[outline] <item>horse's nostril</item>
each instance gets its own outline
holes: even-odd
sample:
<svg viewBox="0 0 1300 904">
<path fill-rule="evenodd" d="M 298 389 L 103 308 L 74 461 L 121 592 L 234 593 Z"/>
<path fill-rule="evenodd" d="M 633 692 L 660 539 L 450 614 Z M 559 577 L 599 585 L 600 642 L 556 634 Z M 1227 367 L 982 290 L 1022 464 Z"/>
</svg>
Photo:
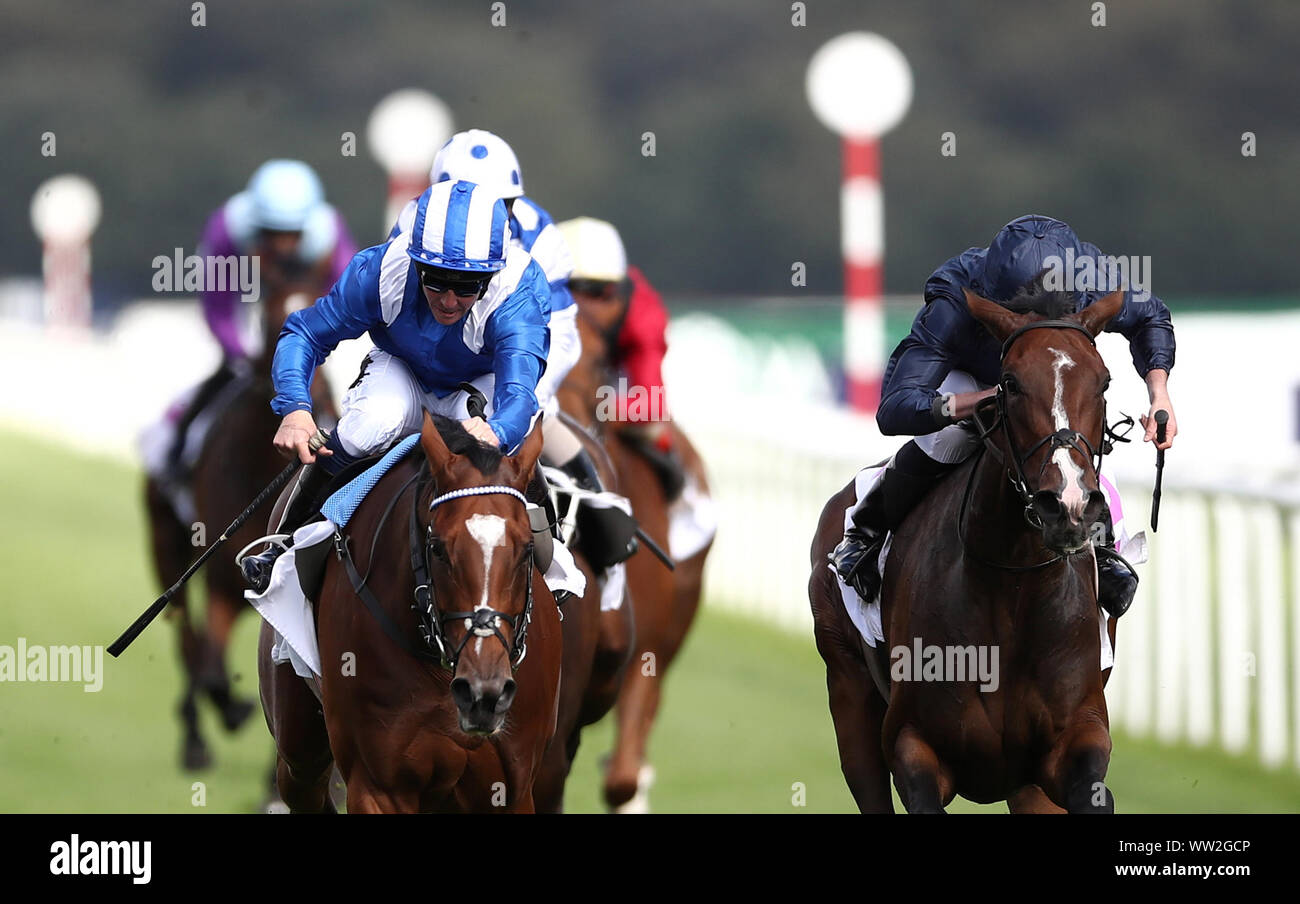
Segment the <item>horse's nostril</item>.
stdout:
<svg viewBox="0 0 1300 904">
<path fill-rule="evenodd" d="M 1062 510 L 1062 505 L 1060 497 L 1054 492 L 1048 491 L 1040 491 L 1034 494 L 1033 501 L 1034 506 L 1042 515 L 1051 516 L 1055 516 L 1061 514 Z"/>
<path fill-rule="evenodd" d="M 504 713 L 510 708 L 517 689 L 516 682 L 512 679 L 507 679 L 504 683 L 496 704 L 495 711 L 498 713 Z"/>
<path fill-rule="evenodd" d="M 457 677 L 451 682 L 450 689 L 454 701 L 459 710 L 463 711 L 467 711 L 472 708 L 474 702 L 473 695 L 468 679 Z"/>
</svg>

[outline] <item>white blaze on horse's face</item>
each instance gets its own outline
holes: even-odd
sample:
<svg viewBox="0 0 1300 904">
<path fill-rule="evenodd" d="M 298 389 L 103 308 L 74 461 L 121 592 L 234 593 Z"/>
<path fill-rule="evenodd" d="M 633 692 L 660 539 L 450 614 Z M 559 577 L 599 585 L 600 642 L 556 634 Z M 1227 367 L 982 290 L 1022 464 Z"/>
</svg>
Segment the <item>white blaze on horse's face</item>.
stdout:
<svg viewBox="0 0 1300 904">
<path fill-rule="evenodd" d="M 481 546 L 484 559 L 483 584 L 482 597 L 475 610 L 488 608 L 488 588 L 491 565 L 495 549 L 505 546 L 506 520 L 500 516 L 477 513 L 466 520 L 466 527 L 469 533 Z M 475 654 L 481 653 L 482 637 L 493 635 L 489 629 L 476 629 Z M 467 618 L 465 627 L 469 628 L 471 624 Z"/>
<path fill-rule="evenodd" d="M 1053 454 L 1052 459 L 1059 469 L 1065 481 L 1065 487 L 1062 493 L 1062 505 L 1073 515 L 1078 518 L 1082 517 L 1088 495 L 1082 483 L 1083 471 L 1073 460 L 1068 449 L 1058 448 Z M 1052 412 L 1055 430 L 1070 429 L 1068 417 L 1064 407 L 1064 371 L 1074 367 L 1075 363 L 1069 355 L 1057 349 L 1048 347 L 1054 358 L 1052 365 L 1055 379 L 1055 388 Z"/>
</svg>

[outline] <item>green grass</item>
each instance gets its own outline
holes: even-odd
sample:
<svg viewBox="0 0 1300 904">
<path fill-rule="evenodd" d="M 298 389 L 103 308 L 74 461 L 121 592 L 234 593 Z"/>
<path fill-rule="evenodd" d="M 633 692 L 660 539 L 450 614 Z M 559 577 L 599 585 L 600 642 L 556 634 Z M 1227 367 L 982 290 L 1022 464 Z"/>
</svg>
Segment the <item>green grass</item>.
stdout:
<svg viewBox="0 0 1300 904">
<path fill-rule="evenodd" d="M 232 737 L 219 731 L 210 712 L 203 715 L 217 766 L 199 775 L 178 768 L 179 728 L 175 713 L 180 684 L 173 625 L 159 621 L 119 661 L 105 657 L 103 690 L 94 694 L 70 684 L 0 683 L 0 812 L 250 812 L 257 807 L 271 755 L 270 738 L 258 716 Z M 825 692 L 823 667 L 810 639 L 706 609 L 671 672 L 650 755 L 659 775 L 651 803 L 660 812 L 851 812 L 854 807 L 840 774 Z M 4 578 L 0 610 L 0 644 L 15 645 L 20 635 L 33 644 L 108 644 L 158 593 L 149 571 L 138 473 L 122 465 L 73 453 L 17 434 L 0 432 L 0 460 L 6 471 L 0 490 L 0 557 Z M 1116 737 L 1109 782 L 1122 812 L 1300 812 L 1300 773 L 1267 773 L 1248 759 Z M 600 812 L 598 760 L 612 746 L 609 720 L 587 731 L 569 786 L 569 812 Z M 258 620 L 250 612 L 238 625 L 231 662 L 241 692 L 257 695 L 252 661 Z M 1002 805 L 982 807 L 959 801 L 950 809 L 961 812 L 1006 812 Z M 806 789 L 806 807 L 791 806 L 792 786 L 800 781 Z M 204 782 L 205 809 L 193 806 L 195 781 Z"/>
</svg>

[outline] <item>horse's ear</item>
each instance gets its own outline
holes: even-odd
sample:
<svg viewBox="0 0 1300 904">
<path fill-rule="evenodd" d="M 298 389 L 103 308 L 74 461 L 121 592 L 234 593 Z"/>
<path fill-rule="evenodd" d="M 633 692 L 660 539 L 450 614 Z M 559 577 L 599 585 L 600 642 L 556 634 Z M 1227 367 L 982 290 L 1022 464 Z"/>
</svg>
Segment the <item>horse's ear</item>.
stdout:
<svg viewBox="0 0 1300 904">
<path fill-rule="evenodd" d="M 1113 318 L 1119 313 L 1124 301 L 1124 290 L 1116 290 L 1083 310 L 1076 315 L 1079 321 L 1095 338 Z"/>
<path fill-rule="evenodd" d="M 426 411 L 424 415 L 421 436 L 421 446 L 432 467 L 434 474 L 446 473 L 451 467 L 457 456 L 448 448 L 430 414 Z"/>
<path fill-rule="evenodd" d="M 969 290 L 963 289 L 969 312 L 988 329 L 999 342 L 1003 342 L 1017 329 L 1027 321 L 1027 317 L 1009 310 L 1001 305 L 980 296 Z"/>
<path fill-rule="evenodd" d="M 539 413 L 535 424 L 515 455 L 509 458 L 517 478 L 521 480 L 526 485 L 531 479 L 534 468 L 542 450 L 543 442 L 543 436 L 542 423 L 544 415 Z"/>
</svg>

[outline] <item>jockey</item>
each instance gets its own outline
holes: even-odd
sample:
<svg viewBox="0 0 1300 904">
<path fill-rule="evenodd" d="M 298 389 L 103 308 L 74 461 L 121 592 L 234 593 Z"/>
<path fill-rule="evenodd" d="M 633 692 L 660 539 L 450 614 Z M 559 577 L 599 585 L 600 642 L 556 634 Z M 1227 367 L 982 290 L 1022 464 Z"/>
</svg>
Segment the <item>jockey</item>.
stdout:
<svg viewBox="0 0 1300 904">
<path fill-rule="evenodd" d="M 454 134 L 437 153 L 430 172 L 430 182 L 435 185 L 445 181 L 466 180 L 491 188 L 504 200 L 509 216 L 510 243 L 528 252 L 545 273 L 549 288 L 551 345 L 545 371 L 538 385 L 538 398 L 545 400 L 543 461 L 565 472 L 582 488 L 598 492 L 603 489 L 595 464 L 571 429 L 558 416 L 559 410 L 556 392 L 581 355 L 581 343 L 576 321 L 577 308 L 567 286 L 573 260 L 550 215 L 524 194 L 521 170 L 515 153 L 505 141 L 490 131 L 474 129 Z M 414 200 L 404 207 L 391 231 L 390 238 L 409 230 L 414 214 Z"/>
<path fill-rule="evenodd" d="M 911 332 L 895 350 L 885 370 L 877 422 L 885 435 L 911 434 L 916 437 L 899 449 L 877 482 L 853 511 L 852 524 L 830 558 L 837 573 L 867 602 L 874 600 L 881 580 L 876 564 L 886 533 L 899 525 L 932 485 L 979 448 L 979 437 L 969 420 L 980 401 L 995 394 L 1000 369 L 999 346 L 969 312 L 962 290 L 968 288 L 987 299 L 1004 303 L 1042 274 L 1051 257 L 1058 263 L 1089 258 L 1099 264 L 1103 257 L 1097 246 L 1080 241 L 1068 224 L 1045 216 L 1031 215 L 1015 219 L 1001 229 L 988 248 L 971 248 L 940 266 L 926 282 L 923 308 L 915 318 Z M 1105 330 L 1122 334 L 1129 340 L 1134 366 L 1147 384 L 1151 410 L 1141 420 L 1147 442 L 1156 439 L 1156 410 L 1169 411 L 1166 441 L 1157 448 L 1169 448 L 1178 430 L 1166 384 L 1175 356 L 1175 340 L 1168 307 L 1153 294 L 1142 299 L 1126 288 L 1123 306 Z M 1101 607 L 1117 618 L 1131 605 L 1138 576 L 1115 552 L 1112 524 L 1106 524 L 1106 545 L 1096 547 Z M 1077 294 L 1083 308 L 1107 294 L 1112 288 L 1092 287 Z"/>
<path fill-rule="evenodd" d="M 358 252 L 334 287 L 314 305 L 289 316 L 273 357 L 274 411 L 284 418 L 273 442 L 281 452 L 307 462 L 277 530 L 289 534 L 315 511 L 318 493 L 348 464 L 383 450 L 402 437 L 420 431 L 424 411 L 460 418 L 465 429 L 481 442 L 513 452 L 522 444 L 539 410 L 537 391 L 549 348 L 549 290 L 544 272 L 526 251 L 508 242 L 508 212 L 494 190 L 461 180 L 431 186 L 417 200 L 410 229 L 385 243 Z M 313 373 L 340 341 L 357 337 L 368 330 L 375 345 L 346 396 L 338 425 L 324 447 L 314 454 L 307 444 L 318 431 L 311 410 L 310 384 Z M 241 560 L 245 576 L 259 592 L 265 592 L 279 548 Z M 467 416 L 462 382 L 469 382 L 491 400 L 486 419 Z"/>
<path fill-rule="evenodd" d="M 599 328 L 609 337 L 611 363 L 621 368 L 627 378 L 627 391 L 649 399 L 664 399 L 662 363 L 667 350 L 665 335 L 668 316 L 660 296 L 637 268 L 628 266 L 624 246 L 614 225 L 586 216 L 558 224 L 574 260 L 569 289 L 592 315 Z M 674 446 L 667 405 L 659 405 L 647 420 L 625 422 L 622 433 L 656 470 L 670 503 L 681 493 L 685 480 L 684 466 Z M 619 411 L 632 411 L 636 406 L 620 404 Z"/>
<path fill-rule="evenodd" d="M 294 279 L 301 279 L 321 293 L 338 279 L 357 248 L 339 212 L 325 201 L 320 181 L 312 168 L 298 160 L 270 160 L 258 167 L 245 190 L 231 197 L 208 219 L 197 250 L 201 258 L 257 256 L 263 297 Z M 240 288 L 205 285 L 199 294 L 205 319 L 224 356 L 218 370 L 198 387 L 176 423 L 163 467 L 169 471 L 177 469 L 189 426 L 236 374 L 248 372 L 248 352 L 241 338 L 237 310 Z"/>
</svg>

